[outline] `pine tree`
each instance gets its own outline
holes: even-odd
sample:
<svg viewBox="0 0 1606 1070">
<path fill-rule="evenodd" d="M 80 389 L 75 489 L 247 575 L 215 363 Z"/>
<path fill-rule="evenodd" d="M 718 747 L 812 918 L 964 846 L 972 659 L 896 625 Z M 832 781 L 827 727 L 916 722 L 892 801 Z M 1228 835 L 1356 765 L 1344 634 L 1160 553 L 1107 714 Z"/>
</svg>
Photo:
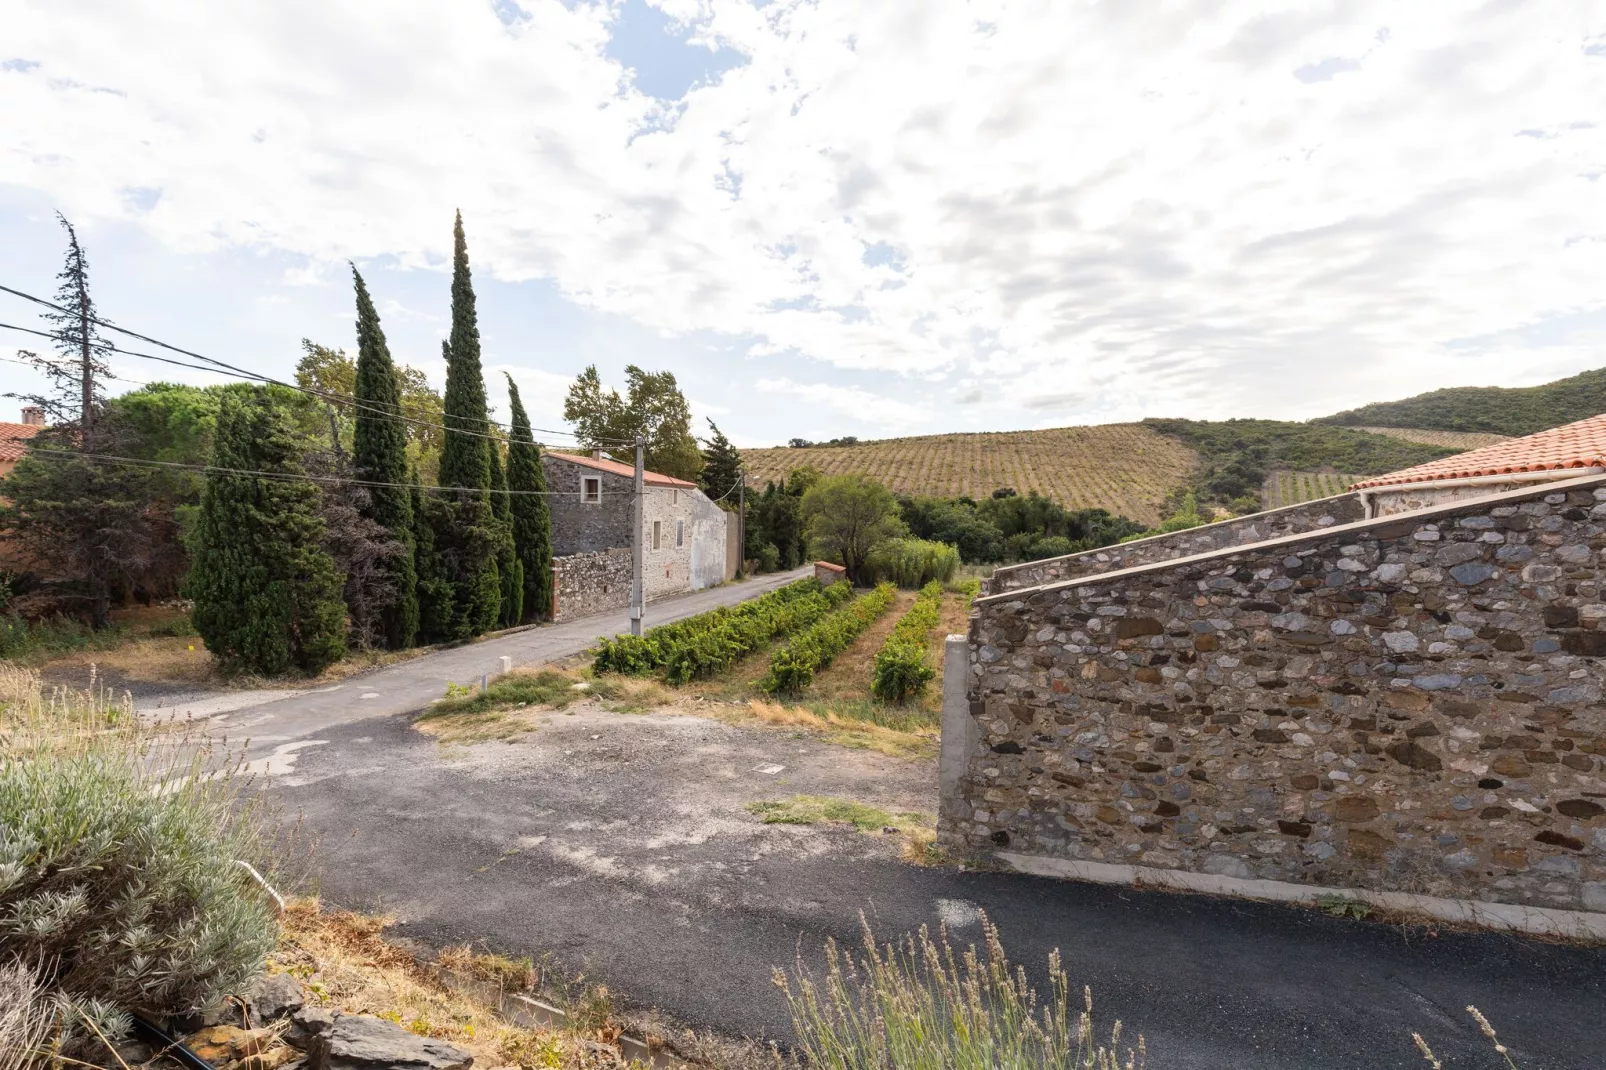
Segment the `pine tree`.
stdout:
<svg viewBox="0 0 1606 1070">
<path fill-rule="evenodd" d="M 704 465 L 699 477 L 700 484 L 708 497 L 734 508 L 735 504 L 733 492 L 741 480 L 741 455 L 712 420 L 707 420 L 712 433 L 702 451 Z"/>
<path fill-rule="evenodd" d="M 419 629 L 419 604 L 417 592 L 416 543 L 410 491 L 399 485 L 407 481 L 406 432 L 400 417 L 400 384 L 377 314 L 363 280 L 353 265 L 357 312 L 358 351 L 354 395 L 358 403 L 354 410 L 353 463 L 356 479 L 373 484 L 383 483 L 397 486 L 366 486 L 367 503 L 360 513 L 389 531 L 405 550 L 386 563 L 385 580 L 395 589 L 397 599 L 379 614 L 379 636 L 385 648 L 400 649 L 412 645 Z"/>
<path fill-rule="evenodd" d="M 516 556 L 512 528 L 511 506 L 505 469 L 500 457 L 499 443 L 491 442 L 490 454 L 492 481 L 492 508 L 498 530 L 498 545 L 496 561 L 499 575 L 501 604 L 499 622 L 501 627 L 511 627 L 521 623 L 523 596 L 523 570 Z"/>
<path fill-rule="evenodd" d="M 225 667 L 276 676 L 294 668 L 314 674 L 340 658 L 345 650 L 345 612 L 339 575 L 321 544 L 324 534 L 319 488 L 307 480 L 265 478 L 236 472 L 253 471 L 302 474 L 299 447 L 283 408 L 265 387 L 230 388 L 222 404 L 215 435 L 214 466 L 238 471 L 211 473 L 203 494 L 195 535 L 195 561 L 187 587 L 194 604 L 193 621 L 208 648 Z"/>
<path fill-rule="evenodd" d="M 511 430 L 508 450 L 507 483 L 510 492 L 509 499 L 516 556 L 523 580 L 523 613 L 526 618 L 545 616 L 550 612 L 552 592 L 552 565 L 550 515 L 544 492 L 546 487 L 538 446 L 534 442 L 529 419 L 514 381 L 508 376 Z"/>
<path fill-rule="evenodd" d="M 442 345 L 447 364 L 443 417 L 446 429 L 438 475 L 441 487 L 463 488 L 443 493 L 431 509 L 435 551 L 440 555 L 444 576 L 450 587 L 450 608 L 440 619 L 450 622 L 447 632 L 432 639 L 459 640 L 483 633 L 496 625 L 500 610 L 500 579 L 496 560 L 500 542 L 489 494 L 492 476 L 489 431 L 474 297 L 460 212 L 454 222 L 454 261 L 452 281 L 452 324 L 448 341 Z"/>
</svg>

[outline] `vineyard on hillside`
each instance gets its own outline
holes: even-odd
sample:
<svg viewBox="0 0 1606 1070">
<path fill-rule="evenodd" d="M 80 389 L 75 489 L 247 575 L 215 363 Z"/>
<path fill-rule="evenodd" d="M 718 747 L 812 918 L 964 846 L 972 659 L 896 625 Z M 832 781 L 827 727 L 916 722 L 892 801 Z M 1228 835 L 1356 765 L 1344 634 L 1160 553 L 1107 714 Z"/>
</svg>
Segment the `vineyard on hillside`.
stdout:
<svg viewBox="0 0 1606 1070">
<path fill-rule="evenodd" d="M 941 435 L 882 440 L 835 447 L 745 449 L 741 451 L 753 488 L 785 477 L 792 469 L 811 464 L 827 474 L 866 473 L 898 493 L 942 497 L 986 498 L 998 487 L 1011 487 L 1023 494 L 1035 490 L 1069 508 L 1101 507 L 1151 525 L 1160 521 L 1163 498 L 1186 481 L 1199 462 L 1196 454 L 1181 443 L 1136 424 L 1111 424 L 1032 431 Z"/>
<path fill-rule="evenodd" d="M 1322 471 L 1317 472 L 1278 470 L 1269 474 L 1263 488 L 1262 501 L 1265 508 L 1272 509 L 1341 494 L 1352 484 L 1366 476 Z"/>
<path fill-rule="evenodd" d="M 1373 426 L 1366 426 L 1355 429 L 1388 436 L 1407 441 L 1467 450 L 1509 440 L 1509 436 L 1485 432 L 1467 432 Z"/>
</svg>

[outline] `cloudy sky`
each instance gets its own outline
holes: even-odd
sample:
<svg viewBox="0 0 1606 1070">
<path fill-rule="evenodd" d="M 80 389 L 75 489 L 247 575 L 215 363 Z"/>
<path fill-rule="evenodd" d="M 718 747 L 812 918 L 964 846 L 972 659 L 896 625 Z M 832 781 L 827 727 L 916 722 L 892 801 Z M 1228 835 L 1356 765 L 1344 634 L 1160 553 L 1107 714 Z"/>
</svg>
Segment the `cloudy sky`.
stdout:
<svg viewBox="0 0 1606 1070">
<path fill-rule="evenodd" d="M 302 338 L 354 346 L 348 259 L 364 271 L 397 356 L 441 380 L 452 210 L 464 211 L 478 288 L 488 379 L 512 372 L 539 422 L 558 428 L 564 383 L 592 361 L 614 382 L 627 362 L 675 371 L 695 406 L 739 442 L 1054 426 L 1164 415 L 1304 417 L 1451 384 L 1530 384 L 1606 363 L 1606 4 L 1587 0 L 1468 3 L 1011 2 L 1007 0 L 285 0 L 254 4 L 159 0 L 0 0 L 0 283 L 48 294 L 62 254 L 57 209 L 80 226 L 103 314 L 145 334 L 274 374 L 289 374 Z M 0 294 L 0 323 L 34 323 L 25 304 Z M 175 377 L 148 362 L 118 360 L 127 379 Z M 29 373 L 0 362 L 0 389 L 18 389 Z M 26 341 L 0 330 L 0 356 Z"/>
</svg>

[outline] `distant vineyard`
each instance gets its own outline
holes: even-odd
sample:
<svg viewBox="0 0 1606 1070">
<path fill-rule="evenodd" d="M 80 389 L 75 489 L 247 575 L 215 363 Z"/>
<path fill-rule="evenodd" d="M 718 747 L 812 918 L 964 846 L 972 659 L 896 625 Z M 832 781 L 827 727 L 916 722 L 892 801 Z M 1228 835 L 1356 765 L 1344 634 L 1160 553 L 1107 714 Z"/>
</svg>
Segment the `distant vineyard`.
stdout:
<svg viewBox="0 0 1606 1070">
<path fill-rule="evenodd" d="M 1278 470 L 1271 473 L 1265 483 L 1262 496 L 1264 507 L 1270 509 L 1337 495 L 1344 493 L 1349 485 L 1367 477 L 1358 475 L 1322 471 L 1318 472 Z"/>
<path fill-rule="evenodd" d="M 1484 432 L 1465 432 L 1373 426 L 1365 426 L 1357 429 L 1408 441 L 1467 450 L 1508 440 L 1508 436 Z"/>
<path fill-rule="evenodd" d="M 791 469 L 811 464 L 827 474 L 866 473 L 900 493 L 946 497 L 987 497 L 998 487 L 1011 487 L 1023 494 L 1035 490 L 1071 508 L 1101 507 L 1148 524 L 1158 523 L 1165 495 L 1186 481 L 1199 462 L 1196 453 L 1180 443 L 1136 424 L 1114 424 L 1033 431 L 925 436 L 869 442 L 837 447 L 743 449 L 750 485 L 761 488 L 766 481 L 783 479 Z"/>
</svg>

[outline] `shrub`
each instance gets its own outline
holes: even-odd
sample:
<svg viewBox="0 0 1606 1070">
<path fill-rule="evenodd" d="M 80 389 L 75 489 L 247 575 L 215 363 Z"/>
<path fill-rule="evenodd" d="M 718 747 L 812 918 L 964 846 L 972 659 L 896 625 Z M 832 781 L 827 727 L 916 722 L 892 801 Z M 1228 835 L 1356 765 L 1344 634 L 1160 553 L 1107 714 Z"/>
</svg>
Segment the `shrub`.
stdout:
<svg viewBox="0 0 1606 1070">
<path fill-rule="evenodd" d="M 780 567 L 781 553 L 773 543 L 766 543 L 759 549 L 757 571 L 764 573 L 777 571 Z"/>
<path fill-rule="evenodd" d="M 19 962 L 34 972 L 44 992 L 56 1002 L 67 1034 L 117 1036 L 126 1030 L 129 1009 L 186 1014 L 204 1009 L 243 987 L 260 970 L 278 935 L 273 908 L 240 861 L 261 862 L 258 811 L 241 778 L 186 741 L 146 739 L 128 705 L 108 702 L 103 695 L 57 693 L 45 700 L 35 675 L 0 669 L 0 961 Z M 167 758 L 176 753 L 198 756 L 176 764 Z"/>
<path fill-rule="evenodd" d="M 56 615 L 32 621 L 14 614 L 0 615 L 0 658 L 16 660 L 29 658 L 42 659 L 82 650 L 102 650 L 114 647 L 128 639 L 127 632 L 119 628 L 95 630 L 73 616 Z"/>
<path fill-rule="evenodd" d="M 984 958 L 972 947 L 959 954 L 950 947 L 945 930 L 934 941 L 924 927 L 898 944 L 879 945 L 865 922 L 860 957 L 842 953 L 833 940 L 826 942 L 826 975 L 816 980 L 799 957 L 794 980 L 778 969 L 773 978 L 784 993 L 805 1064 L 825 1070 L 1041 1070 L 1117 1070 L 1121 1067 L 1141 1067 L 1146 1053 L 1142 1038 L 1123 1062 L 1118 1057 L 1122 1026 L 1116 1021 L 1106 1048 L 1095 1040 L 1090 992 L 1085 989 L 1080 1007 L 1072 1004 L 1071 988 L 1056 951 L 1049 956 L 1050 996 L 1040 1001 L 1022 969 L 1009 963 L 994 926 L 983 916 Z"/>
<path fill-rule="evenodd" d="M 648 630 L 644 637 L 622 636 L 602 639 L 594 650 L 594 672 L 643 675 L 661 671 L 668 682 L 676 685 L 717 674 L 771 639 L 805 627 L 851 597 L 851 587 L 845 583 L 823 588 L 810 577 L 735 606 L 724 607 Z"/>
<path fill-rule="evenodd" d="M 902 703 L 923 691 L 936 672 L 927 663 L 929 632 L 940 620 L 940 605 L 943 589 L 940 583 L 933 581 L 922 589 L 913 606 L 902 617 L 889 635 L 875 658 L 871 693 L 883 701 Z"/>
<path fill-rule="evenodd" d="M 26 1070 L 47 1065 L 47 1045 L 53 1032 L 56 1015 L 55 1008 L 42 992 L 33 970 L 18 961 L 0 966 L 0 1066 L 15 1070 Z"/>
<path fill-rule="evenodd" d="M 858 635 L 890 607 L 896 596 L 896 587 L 884 582 L 867 594 L 823 617 L 791 639 L 773 654 L 770 671 L 760 685 L 768 693 L 797 693 L 807 688 L 818 671 L 825 666 Z M 847 584 L 837 584 L 831 590 L 846 588 Z"/>
<path fill-rule="evenodd" d="M 915 538 L 902 538 L 887 541 L 870 553 L 865 570 L 872 582 L 891 582 L 902 588 L 917 589 L 935 580 L 945 582 L 952 578 L 960 563 L 960 555 L 955 547 L 945 543 Z"/>
</svg>

